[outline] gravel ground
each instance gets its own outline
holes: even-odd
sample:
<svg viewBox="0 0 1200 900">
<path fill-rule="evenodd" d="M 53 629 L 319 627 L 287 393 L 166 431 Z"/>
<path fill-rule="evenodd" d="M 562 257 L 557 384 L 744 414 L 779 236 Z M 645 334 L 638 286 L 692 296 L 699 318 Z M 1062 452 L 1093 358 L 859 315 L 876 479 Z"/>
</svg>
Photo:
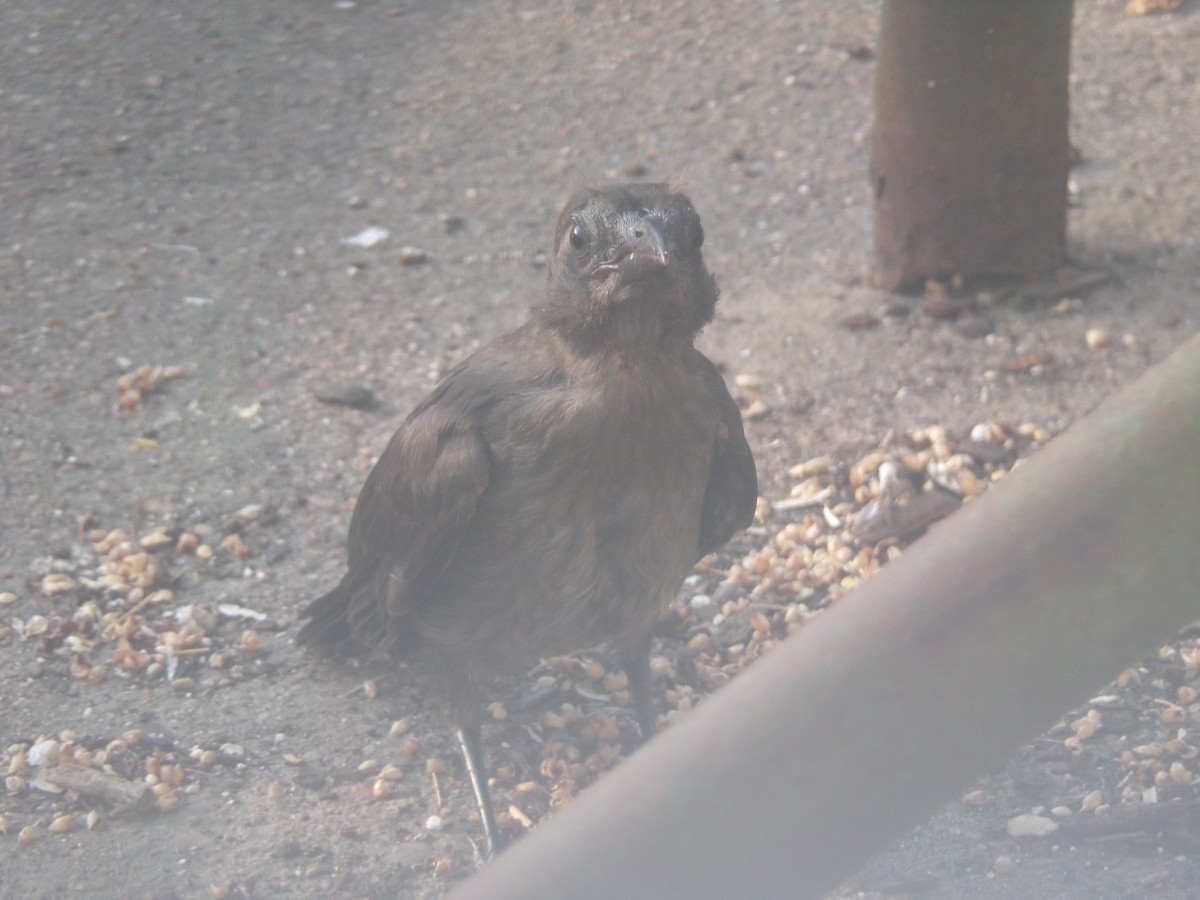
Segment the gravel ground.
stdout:
<svg viewBox="0 0 1200 900">
<path fill-rule="evenodd" d="M 1058 433 L 1193 333 L 1200 321 L 1200 81 L 1195 4 L 1169 15 L 1129 16 L 1120 2 L 1077 2 L 1071 134 L 1083 157 L 1073 174 L 1070 251 L 1078 271 L 1107 273 L 1108 281 L 1049 299 L 976 294 L 969 320 L 932 317 L 936 301 L 889 298 L 865 287 L 871 221 L 866 162 L 878 4 L 419 2 L 180 4 L 45 2 L 0 7 L 0 448 L 0 749 L 9 779 L 0 801 L 0 897 L 436 897 L 469 872 L 478 828 L 451 739 L 416 674 L 401 667 L 330 665 L 293 646 L 297 609 L 338 577 L 351 501 L 397 422 L 449 365 L 520 321 L 539 293 L 556 210 L 579 186 L 645 178 L 678 182 L 705 218 L 707 258 L 724 289 L 718 318 L 702 340 L 737 388 L 768 501 L 827 487 L 849 515 L 875 490 L 869 454 L 890 435 L 896 457 L 936 467 L 941 429 L 953 447 L 981 423 L 1002 454 L 964 467 L 986 478 Z M 1062 723 L 847 884 L 838 896 L 1185 898 L 1200 877 L 1191 819 L 1137 821 L 1122 830 L 1016 840 L 1004 832 L 1010 816 L 1064 805 L 1082 823 L 1096 802 L 1123 809 L 1154 798 L 1197 799 L 1187 730 L 1196 716 L 1197 651 L 1186 633 L 1150 661 L 1115 660 L 1103 701 L 1063 713 Z M 837 584 L 868 575 L 887 555 L 852 545 L 831 555 L 823 518 L 800 510 L 770 513 L 686 585 L 655 652 L 666 720 L 678 716 L 760 651 L 841 595 Z M 613 765 L 631 735 L 620 674 L 586 653 L 499 686 L 490 745 L 508 828 L 517 834 Z M 44 766 L 58 753 L 112 772 L 100 785 L 54 787 Z M 379 401 L 364 411 L 317 398 L 365 386 Z M 390 233 L 371 247 L 345 243 L 373 226 Z M 826 455 L 827 470 L 789 475 L 796 464 Z"/>
</svg>

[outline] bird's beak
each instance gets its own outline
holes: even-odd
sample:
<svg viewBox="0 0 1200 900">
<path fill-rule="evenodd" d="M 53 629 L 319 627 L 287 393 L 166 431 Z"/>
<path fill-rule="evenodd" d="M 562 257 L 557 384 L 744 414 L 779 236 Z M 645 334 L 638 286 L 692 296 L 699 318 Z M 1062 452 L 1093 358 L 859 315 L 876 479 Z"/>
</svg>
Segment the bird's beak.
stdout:
<svg viewBox="0 0 1200 900">
<path fill-rule="evenodd" d="M 642 217 L 633 228 L 630 243 L 631 257 L 652 261 L 664 266 L 669 263 L 669 255 L 665 238 L 660 225 L 649 217 Z"/>
<path fill-rule="evenodd" d="M 596 265 L 593 270 L 594 275 L 632 266 L 638 269 L 643 267 L 656 268 L 668 265 L 670 258 L 666 240 L 660 224 L 645 214 L 629 219 L 624 226 L 624 234 L 620 243 L 615 249 L 611 257 Z"/>
</svg>

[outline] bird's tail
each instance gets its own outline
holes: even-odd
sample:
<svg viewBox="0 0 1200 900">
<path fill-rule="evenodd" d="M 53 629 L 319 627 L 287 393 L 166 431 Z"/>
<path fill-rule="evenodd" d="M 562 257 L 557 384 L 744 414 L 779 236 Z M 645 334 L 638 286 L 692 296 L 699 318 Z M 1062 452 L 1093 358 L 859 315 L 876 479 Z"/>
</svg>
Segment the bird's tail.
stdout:
<svg viewBox="0 0 1200 900">
<path fill-rule="evenodd" d="M 352 595 L 348 574 L 334 588 L 305 607 L 300 614 L 302 619 L 308 619 L 298 635 L 298 642 L 322 650 L 329 651 L 344 645 L 353 639 L 349 616 Z"/>
<path fill-rule="evenodd" d="M 298 642 L 325 653 L 371 658 L 380 653 L 401 653 L 411 649 L 412 635 L 397 632 L 397 623 L 386 614 L 385 603 L 379 602 L 373 569 L 350 570 L 334 588 L 305 607 L 299 616 L 309 620 L 298 634 Z"/>
</svg>

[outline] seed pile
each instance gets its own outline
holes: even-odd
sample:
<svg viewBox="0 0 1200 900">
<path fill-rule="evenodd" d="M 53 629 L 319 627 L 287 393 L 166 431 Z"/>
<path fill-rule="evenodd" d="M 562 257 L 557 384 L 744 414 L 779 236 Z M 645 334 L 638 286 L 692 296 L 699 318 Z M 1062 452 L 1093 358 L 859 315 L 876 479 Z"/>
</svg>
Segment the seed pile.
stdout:
<svg viewBox="0 0 1200 900">
<path fill-rule="evenodd" d="M 66 728 L 54 736 L 43 735 L 9 745 L 1 758 L 5 771 L 5 811 L 0 816 L 0 835 L 16 829 L 20 846 L 27 846 L 46 832 L 56 834 L 97 827 L 107 815 L 154 811 L 166 814 L 175 810 L 183 798 L 200 789 L 191 774 L 221 765 L 235 767 L 241 765 L 242 750 L 238 745 L 224 744 L 214 749 L 198 745 L 185 750 L 134 728 L 115 738 L 90 737 Z M 11 824 L 30 820 L 25 825 Z"/>
<path fill-rule="evenodd" d="M 28 597 L 0 593 L 0 607 L 10 614 L 7 625 L 0 625 L 0 645 L 27 644 L 36 650 L 34 673 L 58 671 L 99 691 L 112 678 L 131 679 L 183 695 L 219 690 L 256 675 L 267 653 L 262 632 L 277 628 L 263 615 L 234 604 L 180 603 L 187 586 L 203 574 L 262 580 L 270 571 L 256 568 L 243 532 L 267 516 L 264 506 L 248 506 L 239 511 L 229 528 L 154 528 L 138 536 L 130 530 L 81 527 L 78 541 L 67 556 L 36 559 Z M 0 756 L 0 765 L 6 773 L 4 804 L 0 809 L 0 834 L 16 828 L 23 846 L 44 833 L 62 833 L 78 827 L 94 828 L 104 815 L 147 809 L 170 813 L 198 785 L 189 774 L 219 766 L 241 766 L 241 746 L 231 743 L 184 747 L 134 728 L 118 736 L 86 734 L 81 724 L 16 740 Z M 24 617 L 10 613 L 26 609 L 38 610 Z"/>
<path fill-rule="evenodd" d="M 35 561 L 38 593 L 57 602 L 27 618 L 12 618 L 0 636 L 36 643 L 43 660 L 65 660 L 70 676 L 98 684 L 116 670 L 153 679 L 164 675 L 172 690 L 187 691 L 195 687 L 201 669 L 210 670 L 216 688 L 245 676 L 244 665 L 263 649 L 263 640 L 254 625 L 267 617 L 236 605 L 186 604 L 172 585 L 193 582 L 202 573 L 262 580 L 270 571 L 253 568 L 250 549 L 240 530 L 264 516 L 264 506 L 245 506 L 237 515 L 234 528 L 222 536 L 212 527 L 200 526 L 193 530 L 156 528 L 138 537 L 123 528 L 85 530 L 86 544 L 73 548 L 69 558 L 43 558 Z M 10 595 L 0 600 L 15 603 L 18 597 Z"/>
</svg>

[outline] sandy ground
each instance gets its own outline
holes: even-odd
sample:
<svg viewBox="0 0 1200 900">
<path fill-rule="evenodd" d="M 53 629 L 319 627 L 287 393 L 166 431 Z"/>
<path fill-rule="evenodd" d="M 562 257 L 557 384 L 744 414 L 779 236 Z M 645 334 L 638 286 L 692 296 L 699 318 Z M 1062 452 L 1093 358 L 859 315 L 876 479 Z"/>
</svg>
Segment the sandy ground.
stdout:
<svg viewBox="0 0 1200 900">
<path fill-rule="evenodd" d="M 729 374 L 756 378 L 770 414 L 747 423 L 766 498 L 787 497 L 791 464 L 827 453 L 844 468 L 890 433 L 936 424 L 963 436 L 978 422 L 1032 423 L 1056 434 L 1193 333 L 1200 321 L 1200 128 L 1199 13 L 1134 18 L 1112 0 L 1078 2 L 1071 133 L 1084 161 L 1072 174 L 1071 257 L 1114 278 L 1070 303 L 991 305 L 986 337 L 911 313 L 859 331 L 841 325 L 848 314 L 879 313 L 891 300 L 865 287 L 871 222 L 866 170 L 877 3 L 298 2 L 155 4 L 50 0 L 0 6 L 0 533 L 0 746 L 14 774 L 0 800 L 0 897 L 431 897 L 471 870 L 472 806 L 448 736 L 415 675 L 393 667 L 360 671 L 312 659 L 293 645 L 297 609 L 338 577 L 351 500 L 397 422 L 441 373 L 476 346 L 517 324 L 540 291 L 553 223 L 560 203 L 580 186 L 646 177 L 682 184 L 705 219 L 707 257 L 723 288 L 719 317 L 701 343 Z M 1200 872 L 1189 841 L 1160 835 L 1071 846 L 1006 838 L 1007 817 L 1053 801 L 1027 767 L 1052 780 L 1063 763 L 1041 741 L 988 781 L 984 806 L 956 804 L 848 884 L 843 895 L 894 893 L 950 897 L 1187 897 Z M 112 803 L 46 792 L 16 757 L 42 735 L 70 741 L 130 781 L 157 775 L 159 810 L 113 815 Z M 500 724 L 497 757 L 515 781 L 539 779 L 534 710 Z M 147 634 L 169 632 L 190 615 L 203 639 L 165 663 Z M 323 403 L 317 396 L 350 385 L 368 386 L 382 401 L 368 412 Z M 122 567 L 119 530 L 166 542 Z M 127 390 L 139 366 L 172 366 L 140 397 Z M 1006 360 L 1035 352 L 1054 358 L 1034 371 L 1003 372 Z M 391 235 L 369 249 L 342 243 L 372 225 Z M 1092 327 L 1108 333 L 1108 347 L 1089 351 L 1083 336 Z M 443 760 L 440 807 L 425 766 Z M 1108 779 L 1113 754 L 1087 758 Z M 398 779 L 377 790 L 386 763 Z"/>
</svg>

